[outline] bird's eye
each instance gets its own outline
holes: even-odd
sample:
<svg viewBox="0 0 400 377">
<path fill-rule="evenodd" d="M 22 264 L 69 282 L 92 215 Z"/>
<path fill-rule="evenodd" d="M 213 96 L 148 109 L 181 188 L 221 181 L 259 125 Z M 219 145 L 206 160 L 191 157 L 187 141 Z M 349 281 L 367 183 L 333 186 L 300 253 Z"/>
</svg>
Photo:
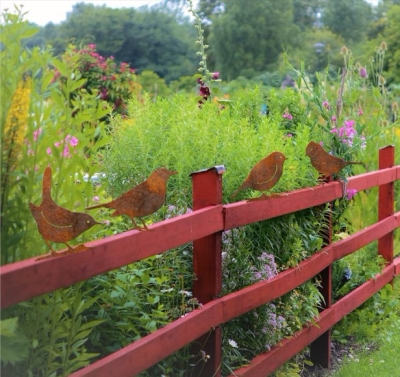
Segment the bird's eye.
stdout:
<svg viewBox="0 0 400 377">
<path fill-rule="evenodd" d="M 91 221 L 87 220 L 87 224 L 91 223 L 89 222 Z"/>
</svg>

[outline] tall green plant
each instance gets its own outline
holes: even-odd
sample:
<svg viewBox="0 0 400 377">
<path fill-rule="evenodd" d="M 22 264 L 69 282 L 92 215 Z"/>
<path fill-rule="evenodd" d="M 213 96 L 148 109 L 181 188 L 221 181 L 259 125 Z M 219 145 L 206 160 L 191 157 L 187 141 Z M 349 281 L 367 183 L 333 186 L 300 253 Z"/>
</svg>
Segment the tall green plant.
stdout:
<svg viewBox="0 0 400 377">
<path fill-rule="evenodd" d="M 35 48 L 31 51 L 25 50 L 21 47 L 21 41 L 36 30 L 23 21 L 21 14 L 12 14 L 5 12 L 3 16 L 5 22 L 1 26 L 1 41 L 4 46 L 0 54 L 2 65 L 1 96 L 2 165 L 1 232 L 1 263 L 5 264 L 39 254 L 46 250 L 28 208 L 30 202 L 36 203 L 40 202 L 42 172 L 49 164 L 54 170 L 52 197 L 61 205 L 71 210 L 82 209 L 90 202 L 93 195 L 93 186 L 89 183 L 85 183 L 84 174 L 90 176 L 96 171 L 90 159 L 106 142 L 105 125 L 102 120 L 109 111 L 106 103 L 98 100 L 97 93 L 88 93 L 85 89 L 81 88 L 85 81 L 80 75 L 78 62 L 75 58 L 75 65 L 68 66 L 52 56 L 49 51 Z M 53 74 L 49 69 L 50 64 L 59 67 L 67 77 L 62 83 L 52 83 Z"/>
</svg>

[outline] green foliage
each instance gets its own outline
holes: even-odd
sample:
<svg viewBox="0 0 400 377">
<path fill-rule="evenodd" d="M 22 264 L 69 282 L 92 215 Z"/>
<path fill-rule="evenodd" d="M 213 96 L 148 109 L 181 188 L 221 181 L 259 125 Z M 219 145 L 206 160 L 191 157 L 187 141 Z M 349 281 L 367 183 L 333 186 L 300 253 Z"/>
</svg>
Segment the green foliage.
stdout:
<svg viewBox="0 0 400 377">
<path fill-rule="evenodd" d="M 87 341 L 92 330 L 102 322 L 101 320 L 88 320 L 86 316 L 87 311 L 99 298 L 83 299 L 88 292 L 83 283 L 72 287 L 59 290 L 7 309 L 2 313 L 2 317 L 8 317 L 15 321 L 13 315 L 17 314 L 19 318 L 19 327 L 22 335 L 18 335 L 20 347 L 25 346 L 25 357 L 13 366 L 2 364 L 2 371 L 5 375 L 22 376 L 30 375 L 47 376 L 66 376 L 76 370 L 88 365 L 90 360 L 97 355 L 87 351 L 84 345 Z M 6 348 L 3 352 L 12 353 L 14 348 Z M 26 355 L 26 343 L 29 343 L 29 355 Z"/>
<path fill-rule="evenodd" d="M 399 321 L 400 315 L 399 309 L 400 297 L 398 283 L 393 287 L 388 285 L 374 295 L 357 309 L 346 316 L 335 326 L 332 333 L 334 338 L 343 343 L 347 342 L 349 338 L 354 338 L 359 342 L 366 343 L 377 338 L 377 334 L 379 334 L 386 329 L 390 330 L 391 325 L 395 325 Z M 362 261 L 365 262 L 366 258 Z"/>
<path fill-rule="evenodd" d="M 335 3 L 327 1 L 324 10 L 322 18 L 324 25 L 335 33 L 343 37 L 346 42 L 358 42 L 363 39 L 368 23 L 372 19 L 371 6 L 365 0 L 337 0 Z"/>
<path fill-rule="evenodd" d="M 160 78 L 156 73 L 148 70 L 144 70 L 138 77 L 138 82 L 141 86 L 144 92 L 149 94 L 153 97 L 162 96 L 166 96 L 171 92 L 166 84 L 164 79 Z"/>
<path fill-rule="evenodd" d="M 191 251 L 187 245 L 182 247 L 147 259 L 105 274 L 93 278 L 88 281 L 88 285 L 93 287 L 93 294 L 99 296 L 98 307 L 92 309 L 90 317 L 104 321 L 91 335 L 91 347 L 103 356 L 135 341 L 198 307 L 198 301 L 191 297 L 190 288 L 193 277 Z"/>
<path fill-rule="evenodd" d="M 176 80 L 182 75 L 189 75 L 195 70 L 194 47 L 192 40 L 193 32 L 188 20 L 178 16 L 173 11 L 169 12 L 169 7 L 145 7 L 138 9 L 131 8 L 117 9 L 109 8 L 104 5 L 99 6 L 82 2 L 74 5 L 66 20 L 52 30 L 53 34 L 46 42 L 56 47 L 55 54 L 61 54 L 66 47 L 65 41 L 75 40 L 77 44 L 88 41 L 96 44 L 98 53 L 104 56 L 114 56 L 116 61 L 128 63 L 139 72 L 146 70 L 153 71 L 167 81 Z"/>
<path fill-rule="evenodd" d="M 71 99 L 79 98 L 79 94 L 85 90 L 89 92 L 89 94 L 97 96 L 101 99 L 108 102 L 113 110 L 118 113 L 125 113 L 126 103 L 133 92 L 137 93 L 139 89 L 134 72 L 127 63 L 121 62 L 118 67 L 113 56 L 106 58 L 100 55 L 96 51 L 96 45 L 90 44 L 85 47 L 78 48 L 70 44 L 61 58 L 61 62 L 54 60 L 53 63 L 55 67 L 53 81 L 60 81 L 63 86 L 67 81 L 68 75 L 71 71 L 76 78 L 70 94 Z"/>
<path fill-rule="evenodd" d="M 178 175 L 172 177 L 168 185 L 167 204 L 173 203 L 179 213 L 185 211 L 191 199 L 191 182 L 189 176 L 191 172 L 216 165 L 224 164 L 228 170 L 224 176 L 224 202 L 228 202 L 232 193 L 244 179 L 253 165 L 264 156 L 275 150 L 280 150 L 288 157 L 283 176 L 273 191 L 280 192 L 307 186 L 315 182 L 311 166 L 305 161 L 304 151 L 310 137 L 306 111 L 296 92 L 288 90 L 283 96 L 271 93 L 270 114 L 268 118 L 260 112 L 263 96 L 258 88 L 237 92 L 231 102 L 222 110 L 213 102 L 205 102 L 199 110 L 195 97 L 188 99 L 187 95 L 175 95 L 166 99 L 158 97 L 156 102 L 146 97 L 140 102 L 132 99 L 127 119 L 113 118 L 113 142 L 103 156 L 103 167 L 107 177 L 110 194 L 115 197 L 145 178 L 152 170 L 161 165 L 179 171 Z M 324 226 L 324 210 L 310 210 L 249 226 L 225 235 L 224 252 L 227 256 L 224 265 L 224 294 L 237 290 L 253 283 L 255 271 L 262 271 L 264 265 L 260 259 L 264 252 L 274 255 L 279 271 L 294 266 L 318 250 L 323 245 L 320 233 Z M 266 305 L 224 325 L 224 370 L 231 368 L 263 351 L 280 339 L 291 334 L 316 317 L 321 298 L 314 283 L 307 283 L 275 303 Z M 149 218 L 149 222 L 167 218 L 170 211 L 165 207 Z M 293 112 L 293 123 L 289 126 L 282 114 L 287 109 Z M 256 192 L 242 191 L 237 198 L 247 198 L 260 195 Z M 177 353 L 174 357 L 175 372 L 184 368 Z M 238 348 L 229 345 L 231 341 L 237 342 Z M 275 318 L 281 318 L 278 329 Z M 100 210 L 99 216 L 104 216 L 104 210 Z M 118 224 L 126 220 L 119 217 Z M 253 334 L 266 334 L 255 338 Z M 292 137 L 288 136 L 289 130 L 293 132 Z M 293 306 L 293 297 L 297 302 Z M 111 228 L 121 225 L 113 224 Z"/>
<path fill-rule="evenodd" d="M 1 52 L 2 65 L 1 96 L 2 105 L 0 113 L 2 141 L 1 263 L 5 264 L 37 255 L 48 250 L 37 229 L 28 208 L 30 202 L 39 203 L 41 199 L 42 173 L 45 167 L 49 165 L 53 168 L 52 198 L 59 204 L 72 210 L 85 208 L 92 196 L 93 187 L 82 178 L 85 173 L 90 177 L 96 169 L 91 158 L 105 143 L 105 124 L 101 120 L 109 111 L 106 104 L 98 100 L 97 96 L 81 89 L 82 81 L 77 72 L 77 65 L 67 65 L 51 56 L 49 51 L 38 48 L 28 51 L 22 47 L 21 40 L 37 30 L 21 20 L 22 15 L 17 9 L 17 14 L 3 13 L 4 22 L 1 26 L 1 41 L 4 47 Z M 87 321 L 83 314 L 98 298 L 86 299 L 82 297 L 88 294 L 81 284 L 54 292 L 2 311 L 2 329 L 5 324 L 9 331 L 2 334 L 2 374 L 16 376 L 65 376 L 88 364 L 95 355 L 85 349 L 89 334 L 101 321 Z M 51 83 L 53 75 L 49 69 L 49 65 L 56 66 L 67 78 L 61 83 Z M 10 123 L 18 137 L 9 138 Z M 16 155 L 11 164 L 4 162 L 9 155 Z M 82 242 L 87 238 L 87 233 L 74 242 Z M 19 324 L 15 330 L 16 320 Z"/>
<path fill-rule="evenodd" d="M 1 260 L 2 264 L 37 255 L 47 249 L 37 232 L 36 225 L 28 208 L 29 202 L 40 203 L 42 174 L 45 167 L 49 165 L 53 167 L 53 199 L 59 204 L 71 210 L 82 209 L 91 201 L 93 189 L 92 184 L 84 182 L 83 174 L 93 175 L 96 168 L 90 159 L 107 141 L 105 133 L 105 124 L 102 120 L 110 112 L 106 103 L 98 100 L 96 94 L 89 93 L 84 89 L 79 89 L 82 85 L 82 80 L 78 72 L 79 65 L 75 58 L 75 64 L 68 65 L 52 57 L 48 51 L 37 48 L 31 51 L 24 50 L 15 35 L 25 35 L 31 28 L 16 16 L 6 13 L 2 36 L 2 42 L 5 47 L 2 51 L 2 63 L 5 69 L 2 73 L 4 78 L 1 82 L 2 109 L 0 118 L 3 137 L 6 131 L 7 116 L 13 113 L 15 104 L 14 93 L 25 72 L 31 72 L 32 82 L 28 99 L 29 112 L 20 120 L 19 131 L 21 135 L 20 141 L 3 146 L 2 163 L 2 176 L 9 178 L 2 183 L 1 244 Z M 53 74 L 48 68 L 49 64 L 56 66 L 62 71 L 66 78 L 63 82 L 52 83 Z M 12 165 L 4 164 L 5 157 L 14 150 L 18 151 L 18 160 Z M 78 240 L 85 240 L 87 234 Z"/>
<path fill-rule="evenodd" d="M 240 76 L 252 76 L 267 69 L 277 63 L 278 56 L 282 53 L 285 48 L 295 45 L 299 29 L 293 23 L 293 9 L 291 0 L 279 1 L 252 1 L 250 6 L 243 7 L 240 0 L 226 2 L 224 12 L 213 20 L 210 38 L 210 44 L 216 64 L 216 69 L 221 72 L 224 78 L 229 81 Z"/>
<path fill-rule="evenodd" d="M 29 342 L 27 338 L 19 331 L 18 326 L 18 317 L 5 319 L 0 321 L 0 334 L 1 348 L 2 350 L 0 358 L 2 364 L 6 366 L 9 363 L 13 365 L 27 358 L 29 353 Z"/>
<path fill-rule="evenodd" d="M 363 342 L 362 351 L 355 354 L 351 352 L 339 370 L 333 375 L 337 377 L 352 375 L 355 376 L 364 376 L 372 373 L 378 376 L 391 375 L 395 375 L 400 367 L 397 353 L 400 343 L 400 318 L 399 305 L 400 295 L 398 278 L 395 278 L 393 287 L 390 285 L 385 286 L 382 290 L 365 303 L 362 308 L 356 311 L 351 319 L 357 324 L 357 320 L 361 321 L 358 328 L 356 326 L 356 337 L 361 333 Z M 338 324 L 339 330 L 335 330 L 334 335 L 337 336 L 343 335 L 340 331 L 343 327 L 347 330 L 351 330 L 348 322 Z M 343 338 L 342 341 L 347 339 Z"/>
</svg>

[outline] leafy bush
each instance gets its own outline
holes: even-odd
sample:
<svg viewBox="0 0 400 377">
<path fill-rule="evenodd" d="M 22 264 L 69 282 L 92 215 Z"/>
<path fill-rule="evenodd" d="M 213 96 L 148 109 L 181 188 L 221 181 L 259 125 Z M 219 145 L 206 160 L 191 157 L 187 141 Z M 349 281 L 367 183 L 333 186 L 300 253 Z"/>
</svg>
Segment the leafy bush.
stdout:
<svg viewBox="0 0 400 377">
<path fill-rule="evenodd" d="M 287 128 L 287 119 L 282 116 L 288 104 L 295 101 L 296 93 L 287 91 L 271 110 L 271 116 L 265 116 L 260 111 L 263 98 L 258 88 L 236 93 L 232 101 L 222 109 L 217 103 L 206 101 L 199 110 L 196 96 L 178 95 L 153 101 L 146 97 L 140 102 L 134 99 L 128 106 L 128 114 L 126 118 L 115 117 L 112 124 L 113 141 L 101 157 L 110 195 L 116 197 L 145 178 L 151 171 L 160 166 L 179 171 L 178 175 L 172 177 L 168 185 L 167 204 L 157 213 L 149 217 L 147 221 L 158 221 L 169 217 L 168 206 L 173 204 L 180 213 L 186 211 L 191 202 L 191 172 L 221 164 L 225 165 L 223 201 L 228 203 L 232 194 L 242 182 L 256 162 L 275 150 L 281 151 L 288 157 L 282 178 L 272 191 L 277 192 L 288 191 L 313 184 L 315 180 L 311 165 L 305 159 L 304 151 L 310 137 L 309 128 L 302 121 L 306 119 L 303 105 L 298 105 L 296 119 L 290 127 L 294 135 L 289 135 Z M 305 211 L 249 226 L 224 234 L 224 294 L 240 289 L 261 279 L 268 278 L 266 271 L 271 268 L 277 272 L 296 265 L 323 246 L 320 231 L 324 226 L 324 209 Z M 239 365 L 300 328 L 303 323 L 311 321 L 318 313 L 317 308 L 321 299 L 315 283 L 309 282 L 276 302 L 266 305 L 223 326 L 224 338 L 224 371 Z M 180 355 L 176 354 L 159 365 L 166 369 L 166 363 L 172 363 L 176 371 L 186 369 L 187 364 L 180 364 Z M 111 229 L 121 229 L 121 223 L 130 226 L 126 219 L 119 217 L 110 225 Z M 238 193 L 238 199 L 259 196 L 258 192 L 245 191 Z M 188 279 L 182 289 L 190 291 L 192 282 Z M 105 216 L 105 210 L 100 210 L 97 216 Z M 270 265 L 266 258 L 272 258 Z M 109 200 L 104 196 L 101 201 Z M 293 298 L 297 304 L 293 307 Z"/>
<path fill-rule="evenodd" d="M 96 50 L 96 44 L 88 44 L 87 46 L 79 49 L 73 45 L 69 45 L 66 51 L 61 57 L 61 65 L 56 59 L 53 63 L 55 67 L 53 81 L 61 81 L 65 86 L 71 72 L 76 82 L 74 86 L 70 90 L 70 97 L 78 100 L 83 89 L 110 104 L 111 108 L 117 113 L 124 114 L 126 110 L 126 104 L 133 92 L 137 94 L 141 87 L 136 81 L 135 70 L 129 67 L 129 64 L 122 62 L 118 65 L 112 56 L 106 58 L 100 55 Z"/>
</svg>

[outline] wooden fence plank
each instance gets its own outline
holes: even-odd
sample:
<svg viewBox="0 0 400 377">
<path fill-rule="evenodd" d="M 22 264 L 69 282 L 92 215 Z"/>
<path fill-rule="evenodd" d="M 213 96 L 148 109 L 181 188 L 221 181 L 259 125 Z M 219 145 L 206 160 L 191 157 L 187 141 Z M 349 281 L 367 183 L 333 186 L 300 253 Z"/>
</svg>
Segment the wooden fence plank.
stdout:
<svg viewBox="0 0 400 377">
<path fill-rule="evenodd" d="M 382 220 L 392 215 L 394 211 L 394 182 L 390 182 L 379 186 L 378 197 L 378 220 Z M 394 248 L 394 234 L 392 232 L 387 234 L 378 240 L 378 253 L 389 263 L 393 262 Z M 391 168 L 394 164 L 394 146 L 388 146 L 379 150 L 379 169 Z"/>
<path fill-rule="evenodd" d="M 147 336 L 80 370 L 70 375 L 70 377 L 107 377 L 111 376 L 120 377 L 131 377 L 147 369 L 153 365 L 197 338 L 211 330 L 208 324 L 212 323 L 216 324 L 221 323 L 223 310 L 222 301 L 208 303 L 206 311 L 199 309 L 188 314 L 184 317 Z"/>
<path fill-rule="evenodd" d="M 134 230 L 100 240 L 87 243 L 90 248 L 79 253 L 37 261 L 33 258 L 0 267 L 1 289 L 1 308 L 6 307 L 42 294 L 64 287 L 142 259 L 165 251 L 223 229 L 223 205 L 203 209 L 161 222 L 149 227 L 149 231 L 141 231 Z"/>
<path fill-rule="evenodd" d="M 400 179 L 400 165 L 393 167 L 367 173 L 351 177 L 348 178 L 348 183 L 347 188 L 351 189 L 355 189 L 358 191 L 365 190 L 374 187 L 392 182 Z"/>
<path fill-rule="evenodd" d="M 226 215 L 225 230 L 276 217 L 323 204 L 337 199 L 344 196 L 342 182 L 335 181 L 330 183 L 316 186 L 315 187 L 302 189 L 286 193 L 283 193 L 279 196 L 264 200 L 247 202 L 243 201 L 226 205 L 224 206 Z M 375 186 L 392 182 L 400 175 L 400 165 L 394 167 L 372 172 L 348 178 L 347 189 L 364 190 Z"/>
<path fill-rule="evenodd" d="M 395 269 L 394 274 L 396 276 L 400 275 L 400 257 L 398 257 L 394 259 L 393 264 Z"/>
<path fill-rule="evenodd" d="M 202 309 L 198 309 L 155 332 L 80 371 L 73 374 L 74 377 L 93 376 L 105 376 L 114 372 L 118 368 L 132 368 L 132 363 L 138 363 L 133 370 L 138 373 L 164 358 L 219 325 L 259 306 L 275 299 L 313 277 L 336 259 L 344 255 L 343 247 L 346 255 L 352 251 L 349 247 L 345 247 L 347 242 L 354 247 L 358 247 L 360 243 L 354 243 L 352 239 L 361 238 L 358 233 L 345 239 L 328 246 L 308 259 L 300 263 L 297 267 L 282 272 L 272 279 L 258 283 L 205 304 Z M 389 231 L 394 227 L 398 226 L 398 220 L 393 216 L 363 230 L 362 233 L 379 235 L 385 231 Z M 118 376 L 125 376 L 122 370 L 118 369 Z M 100 374 L 103 367 L 108 372 Z M 109 360 L 110 366 L 103 360 Z M 130 370 L 130 376 L 135 374 Z M 400 219 L 400 212 L 396 214 Z M 392 265 L 392 274 L 395 269 Z"/>
<path fill-rule="evenodd" d="M 389 265 L 379 274 L 373 279 L 369 280 L 338 301 L 329 308 L 320 313 L 320 317 L 316 322 L 317 326 L 313 325 L 304 328 L 295 334 L 292 338 L 286 339 L 279 343 L 268 352 L 264 354 L 259 355 L 252 360 L 250 364 L 235 371 L 230 377 L 238 376 L 243 377 L 254 377 L 265 376 L 279 368 L 282 364 L 294 356 L 331 327 L 381 289 L 391 281 L 394 271 L 394 265 Z"/>
<path fill-rule="evenodd" d="M 222 288 L 222 230 L 197 240 L 193 241 L 193 269 L 195 276 L 193 283 L 193 296 L 196 297 L 201 304 L 205 304 L 220 296 Z M 194 357 L 191 362 L 196 365 L 193 369 L 192 376 L 211 376 L 220 377 L 221 353 L 222 353 L 221 338 L 221 330 L 218 325 L 209 333 L 196 340 L 189 350 Z M 222 175 L 225 171 L 224 166 L 220 166 L 192 173 L 192 184 L 193 210 L 196 211 L 205 207 L 213 205 L 218 205 L 222 203 Z M 204 353 L 210 359 L 204 364 Z"/>
<path fill-rule="evenodd" d="M 396 214 L 378 223 L 376 223 L 344 239 L 331 244 L 299 264 L 297 267 L 286 270 L 280 273 L 272 279 L 254 284 L 239 291 L 230 294 L 220 299 L 224 301 L 224 322 L 232 319 L 277 298 L 309 280 L 335 261 L 348 255 L 400 226 L 400 211 Z"/>
</svg>

